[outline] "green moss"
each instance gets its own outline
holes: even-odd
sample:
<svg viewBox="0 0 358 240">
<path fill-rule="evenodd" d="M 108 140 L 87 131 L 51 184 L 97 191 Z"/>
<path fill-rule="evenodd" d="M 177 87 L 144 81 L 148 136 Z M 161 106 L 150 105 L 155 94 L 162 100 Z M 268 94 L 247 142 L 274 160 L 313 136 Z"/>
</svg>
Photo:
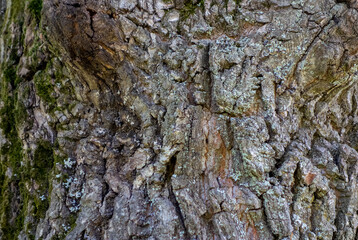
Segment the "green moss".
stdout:
<svg viewBox="0 0 358 240">
<path fill-rule="evenodd" d="M 5 239 L 15 239 L 14 231 L 17 231 L 15 230 L 13 225 L 9 220 L 11 219 L 10 206 L 12 195 L 10 191 L 9 192 L 10 186 L 8 185 L 4 187 L 8 188 L 3 192 L 3 193 L 1 197 L 1 203 L 0 207 L 1 215 L 0 219 L 1 219 L 0 223 L 3 233 L 4 240 Z"/>
<path fill-rule="evenodd" d="M 15 180 L 18 185 L 17 189 L 18 189 L 21 201 L 21 205 L 14 221 L 14 223 L 10 223 L 8 219 L 14 219 L 5 211 L 9 209 L 13 210 L 11 206 L 11 200 L 13 192 L 8 192 L 9 186 L 3 188 L 5 186 L 10 184 L 10 179 L 5 179 L 1 187 L 7 191 L 2 192 L 0 200 L 2 204 L 0 210 L 2 214 L 1 228 L 5 234 L 5 239 L 16 239 L 20 231 L 25 228 L 30 236 L 35 233 L 37 224 L 40 219 L 45 217 L 46 212 L 49 206 L 49 201 L 48 196 L 50 192 L 50 185 L 49 181 L 51 172 L 54 164 L 54 159 L 52 147 L 50 143 L 43 140 L 39 142 L 34 154 L 33 164 L 32 169 L 29 162 L 29 160 L 25 166 L 20 165 L 18 168 L 19 170 L 19 177 Z M 32 193 L 27 189 L 27 184 L 31 185 L 34 180 L 40 188 L 37 191 Z M 25 226 L 24 225 L 25 216 L 32 215 L 34 222 Z M 11 158 L 12 153 L 8 152 L 6 154 L 7 158 Z M 32 205 L 32 212 L 29 212 L 28 205 Z M 44 198 L 40 199 L 43 194 Z"/>
<path fill-rule="evenodd" d="M 17 135 L 15 124 L 15 120 L 13 112 L 14 107 L 14 103 L 12 98 L 8 98 L 6 99 L 5 99 L 3 108 L 0 111 L 1 120 L 0 127 L 3 131 L 3 133 L 7 139 L 9 139 L 13 138 L 14 135 Z"/>
<path fill-rule="evenodd" d="M 52 147 L 50 143 L 46 141 L 41 141 L 34 154 L 34 162 L 33 167 L 31 173 L 31 178 L 37 180 L 45 180 L 48 176 L 48 172 L 53 168 L 54 160 L 54 156 Z"/>
<path fill-rule="evenodd" d="M 47 198 L 43 200 L 42 200 L 37 197 L 35 197 L 34 200 L 34 213 L 35 219 L 39 219 L 44 218 L 47 210 L 49 206 L 49 200 Z"/>
<path fill-rule="evenodd" d="M 54 164 L 54 154 L 52 145 L 47 141 L 40 141 L 34 153 L 34 157 L 33 166 L 30 175 L 32 180 L 36 181 L 40 187 L 38 191 L 40 193 L 34 197 L 34 213 L 35 219 L 40 219 L 45 217 L 45 214 L 49 206 L 49 201 L 48 196 L 50 193 L 50 184 L 49 180 L 50 178 L 50 174 L 53 168 Z M 45 197 L 42 199 L 39 197 L 43 195 Z"/>
<path fill-rule="evenodd" d="M 234 0 L 234 1 L 236 4 L 237 5 L 240 7 L 241 3 L 242 0 Z"/>
<path fill-rule="evenodd" d="M 61 233 L 57 235 L 52 237 L 51 240 L 62 240 L 66 239 L 66 235 L 68 234 L 65 233 Z"/>
<path fill-rule="evenodd" d="M 18 211 L 14 213 L 15 215 L 10 216 L 8 211 L 13 210 L 11 206 L 12 199 L 14 194 L 21 196 L 21 202 L 23 202 L 25 195 L 21 189 L 23 184 L 22 180 L 27 176 L 21 173 L 24 171 L 21 165 L 23 158 L 22 143 L 18 136 L 17 127 L 20 123 L 21 119 L 15 112 L 20 111 L 17 107 L 18 103 L 16 94 L 13 96 L 7 96 L 4 102 L 4 106 L 0 111 L 0 115 L 1 121 L 0 126 L 8 142 L 1 147 L 1 154 L 3 155 L 3 159 L 0 163 L 1 172 L 0 173 L 0 189 L 7 189 L 1 192 L 0 201 L 2 204 L 0 210 L 2 216 L 0 226 L 3 231 L 4 231 L 5 239 L 15 239 L 22 228 L 24 217 L 22 206 Z M 9 167 L 12 171 L 14 176 L 10 179 L 5 177 L 5 173 Z M 21 116 L 25 116 L 23 112 Z"/>
<path fill-rule="evenodd" d="M 16 64 L 19 60 L 20 56 L 19 55 L 19 50 L 22 45 L 23 35 L 23 31 L 19 31 L 20 34 L 14 34 L 13 29 L 18 29 L 22 30 L 24 21 L 24 13 L 23 15 L 25 5 L 24 0 L 13 0 L 7 5 L 11 6 L 6 9 L 6 14 L 3 15 L 9 18 L 4 20 L 4 23 L 2 31 L 3 36 L 2 37 L 4 41 L 4 45 L 9 47 L 8 49 L 10 50 L 7 54 L 9 57 L 7 64 Z"/>
<path fill-rule="evenodd" d="M 18 135 L 18 129 L 26 117 L 26 109 L 18 97 L 18 87 L 22 81 L 17 74 L 17 67 L 19 60 L 19 56 L 18 51 L 21 47 L 23 38 L 21 32 L 13 36 L 11 28 L 17 28 L 22 29 L 23 25 L 23 18 L 24 14 L 18 14 L 24 10 L 24 0 L 13 0 L 7 9 L 9 19 L 3 27 L 3 36 L 5 49 L 8 49 L 9 61 L 2 63 L 0 71 L 3 73 L 1 77 L 1 98 L 3 102 L 3 106 L 0 110 L 0 127 L 4 136 L 7 140 L 5 145 L 1 146 L 0 152 L 2 156 L 0 163 L 0 227 L 4 234 L 3 239 L 16 239 L 23 226 L 24 218 L 23 209 L 25 205 L 24 200 L 26 194 L 23 194 L 23 182 L 24 178 L 23 171 L 25 171 L 22 165 L 23 159 L 23 149 L 21 140 Z M 5 172 L 9 169 L 13 176 L 8 177 Z"/>
<path fill-rule="evenodd" d="M 13 88 L 15 86 L 17 75 L 16 76 L 16 71 L 14 67 L 9 67 L 4 70 L 4 78 L 5 82 L 7 82 L 11 84 Z"/>
<path fill-rule="evenodd" d="M 11 12 L 10 16 L 11 20 L 15 20 L 14 19 L 23 17 L 23 14 L 19 14 L 19 13 L 24 11 L 24 5 L 25 7 L 24 0 L 15 0 L 11 1 L 11 8 L 6 10 Z"/>
<path fill-rule="evenodd" d="M 45 102 L 49 104 L 50 108 L 54 108 L 55 106 L 56 101 L 54 97 L 52 95 L 53 91 L 53 87 L 51 83 L 51 78 L 43 71 L 36 73 L 34 80 L 38 96 Z"/>
<path fill-rule="evenodd" d="M 16 89 L 19 84 L 21 83 L 22 79 L 19 77 L 18 76 L 16 72 L 16 68 L 14 66 L 10 65 L 5 68 L 3 72 L 3 77 L 4 81 L 2 83 L 2 96 L 7 97 L 8 93 L 7 91 L 8 89 L 8 85 L 9 83 L 12 89 Z"/>
<path fill-rule="evenodd" d="M 25 162 L 22 142 L 18 135 L 18 129 L 25 121 L 27 117 L 26 109 L 19 97 L 19 92 L 16 81 L 17 77 L 15 69 L 11 67 L 6 69 L 2 83 L 2 89 L 7 89 L 9 83 L 14 87 L 10 93 L 6 91 L 2 91 L 1 97 L 4 104 L 0 111 L 0 127 L 8 142 L 1 147 L 0 152 L 3 157 L 0 163 L 0 217 L 1 215 L 0 227 L 4 233 L 4 239 L 16 239 L 19 233 L 24 227 L 30 231 L 29 234 L 34 234 L 36 225 L 39 220 L 44 217 L 49 205 L 48 197 L 50 189 L 49 179 L 54 160 L 52 147 L 50 143 L 45 141 L 40 141 L 36 150 L 35 149 L 32 167 L 29 159 Z M 24 226 L 24 218 L 29 214 L 34 217 L 34 221 L 32 225 Z M 30 193 L 27 185 L 31 186 L 34 180 L 40 187 L 37 192 Z M 19 201 L 19 206 L 14 214 L 8 211 L 14 211 L 14 207 L 12 206 L 13 198 Z M 12 178 L 7 178 L 5 173 L 7 169 L 11 169 L 13 173 Z M 29 212 L 28 205 L 33 205 L 33 212 Z M 44 195 L 46 199 L 40 199 L 40 195 Z M 26 94 L 26 88 L 25 91 L 21 94 Z M 26 154 L 31 155 L 31 152 Z"/>
<path fill-rule="evenodd" d="M 19 110 L 15 107 L 15 103 L 14 98 L 8 98 L 4 103 L 4 107 L 0 111 L 0 116 L 1 120 L 0 127 L 3 131 L 3 133 L 8 141 L 7 143 L 2 146 L 0 153 L 7 156 L 7 166 L 13 168 L 14 173 L 18 174 L 18 173 L 23 155 L 22 154 L 22 144 L 20 139 L 19 139 L 16 127 L 20 124 L 20 118 L 25 118 L 25 113 L 21 113 L 21 117 L 16 114 Z"/>
<path fill-rule="evenodd" d="M 194 3 L 190 0 L 186 0 L 184 6 L 181 10 L 180 13 L 182 19 L 185 20 L 190 16 L 194 14 L 195 14 L 196 9 L 200 7 L 203 11 L 204 9 L 204 0 L 201 0 L 196 3 Z"/>
<path fill-rule="evenodd" d="M 22 102 L 21 101 L 17 101 L 15 108 L 13 112 L 14 114 L 14 118 L 16 123 L 21 124 L 26 120 L 28 115 L 27 112 L 26 108 Z"/>
<path fill-rule="evenodd" d="M 31 0 L 31 2 L 30 2 L 28 7 L 31 13 L 38 23 L 40 22 L 41 18 L 41 14 L 42 6 L 43 8 L 42 0 Z"/>
<path fill-rule="evenodd" d="M 41 218 L 45 216 L 46 211 L 49 205 L 48 196 L 51 187 L 49 181 L 53 165 L 53 157 L 51 144 L 40 141 L 32 159 L 31 157 L 32 153 L 23 151 L 22 141 L 19 136 L 19 130 L 24 126 L 25 120 L 27 125 L 32 125 L 27 119 L 27 110 L 21 99 L 27 99 L 29 94 L 30 89 L 22 88 L 25 84 L 17 74 L 17 69 L 20 59 L 19 49 L 23 48 L 25 28 L 24 25 L 24 12 L 27 1 L 21 0 L 12 0 L 7 10 L 6 19 L 2 27 L 4 46 L 7 52 L 8 58 L 7 62 L 3 62 L 0 67 L 0 75 L 1 98 L 3 105 L 0 110 L 0 127 L 7 142 L 0 149 L 1 156 L 0 167 L 0 227 L 3 233 L 2 239 L 17 239 L 20 231 L 24 230 L 28 236 L 29 239 L 33 239 L 36 232 L 36 226 Z M 36 0 L 31 0 L 27 7 L 38 23 L 41 18 L 42 1 Z M 30 50 L 35 58 L 41 44 L 36 42 Z M 24 222 L 26 216 L 32 216 L 34 220 L 25 225 Z M 37 192 L 32 191 L 34 181 L 40 186 Z M 12 173 L 10 178 L 6 173 L 9 169 Z M 49 157 L 43 162 L 45 154 L 49 154 Z M 15 29 L 19 29 L 18 34 L 13 35 Z M 47 197 L 45 199 L 40 199 L 41 194 Z M 36 25 L 33 22 L 30 27 Z M 33 205 L 33 209 L 28 207 Z"/>
<path fill-rule="evenodd" d="M 72 230 L 73 229 L 76 227 L 77 214 L 71 214 L 68 219 L 69 224 Z"/>
<path fill-rule="evenodd" d="M 54 164 L 58 164 L 56 163 L 60 164 L 63 164 L 64 161 L 67 157 L 57 155 L 56 153 L 54 156 Z M 58 145 L 58 142 L 57 143 Z"/>
<path fill-rule="evenodd" d="M 7 143 L 3 145 L 0 151 L 2 155 L 6 155 L 7 164 L 6 166 L 13 168 L 14 173 L 18 174 L 19 169 L 23 155 L 22 152 L 22 145 L 21 141 L 18 136 L 17 127 L 21 125 L 25 120 L 27 116 L 26 109 L 22 102 L 18 100 L 18 97 L 15 90 L 12 97 L 6 94 L 2 94 L 2 98 L 4 102 L 4 106 L 0 110 L 0 120 L 1 118 L 0 126 L 6 139 L 7 139 Z M 5 81 L 12 81 L 16 78 L 16 74 L 11 70 L 7 70 L 6 76 L 4 77 Z"/>
</svg>

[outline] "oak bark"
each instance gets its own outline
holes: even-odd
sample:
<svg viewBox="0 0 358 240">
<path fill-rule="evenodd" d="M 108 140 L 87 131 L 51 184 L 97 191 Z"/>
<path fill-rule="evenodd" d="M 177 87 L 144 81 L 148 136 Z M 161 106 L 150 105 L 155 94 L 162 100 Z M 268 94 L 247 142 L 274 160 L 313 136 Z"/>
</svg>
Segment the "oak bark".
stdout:
<svg viewBox="0 0 358 240">
<path fill-rule="evenodd" d="M 358 239 L 358 136 L 358 60 L 358 5 L 356 1 L 310 0 L 101 0 L 0 0 L 0 80 L 1 84 L 0 137 L 0 239 L 291 239 Z"/>
</svg>

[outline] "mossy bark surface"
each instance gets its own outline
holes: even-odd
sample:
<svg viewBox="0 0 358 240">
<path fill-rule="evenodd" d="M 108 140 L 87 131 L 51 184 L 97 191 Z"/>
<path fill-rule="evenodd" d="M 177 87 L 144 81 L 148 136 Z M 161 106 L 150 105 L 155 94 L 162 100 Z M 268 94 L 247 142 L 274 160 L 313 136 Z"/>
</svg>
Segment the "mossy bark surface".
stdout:
<svg viewBox="0 0 358 240">
<path fill-rule="evenodd" d="M 266 239 L 357 239 L 358 233 L 358 47 L 358 4 L 354 1 L 319 0 L 315 1 L 253 0 L 0 0 L 0 239 L 108 239 Z"/>
</svg>

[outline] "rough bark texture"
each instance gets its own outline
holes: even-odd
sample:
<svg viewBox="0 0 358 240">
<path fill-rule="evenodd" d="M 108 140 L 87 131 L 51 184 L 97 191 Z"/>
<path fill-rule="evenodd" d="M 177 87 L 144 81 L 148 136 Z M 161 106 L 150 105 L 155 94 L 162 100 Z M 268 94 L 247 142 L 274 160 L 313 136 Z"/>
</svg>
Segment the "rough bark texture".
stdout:
<svg viewBox="0 0 358 240">
<path fill-rule="evenodd" d="M 1 81 L 0 140 L 1 151 L 0 174 L 0 239 L 164 239 L 348 239 L 358 239 L 358 84 L 358 3 L 354 0 L 235 0 L 34 0 L 0 0 L 0 77 Z"/>
</svg>

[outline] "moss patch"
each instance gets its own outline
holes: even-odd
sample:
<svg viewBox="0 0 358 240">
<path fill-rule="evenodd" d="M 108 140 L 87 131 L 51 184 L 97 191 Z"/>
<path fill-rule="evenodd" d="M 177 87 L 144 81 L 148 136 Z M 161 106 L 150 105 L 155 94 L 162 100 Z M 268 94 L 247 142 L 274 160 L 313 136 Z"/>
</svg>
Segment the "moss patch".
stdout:
<svg viewBox="0 0 358 240">
<path fill-rule="evenodd" d="M 54 162 L 54 158 L 53 151 L 51 144 L 49 142 L 45 141 L 41 141 L 34 154 L 34 162 L 33 167 L 31 173 L 31 178 L 37 180 L 43 180 L 47 178 L 49 170 L 50 172 L 53 167 Z"/>
<path fill-rule="evenodd" d="M 194 14 L 197 8 L 202 8 L 200 9 L 204 10 L 204 0 L 201 0 L 196 3 L 192 3 L 194 2 L 190 0 L 186 0 L 184 6 L 181 10 L 180 13 L 182 19 L 185 20 L 190 16 Z"/>
<path fill-rule="evenodd" d="M 27 117 L 27 111 L 23 100 L 28 99 L 31 91 L 27 84 L 17 74 L 21 54 L 31 57 L 35 65 L 31 70 L 35 73 L 45 67 L 34 61 L 41 49 L 42 43 L 36 36 L 34 42 L 31 46 L 24 46 L 24 34 L 29 26 L 37 36 L 36 26 L 41 20 L 42 0 L 12 0 L 7 9 L 6 20 L 1 28 L 3 35 L 5 53 L 7 57 L 0 67 L 0 96 L 2 106 L 0 110 L 0 127 L 7 142 L 0 149 L 1 158 L 0 165 L 0 228 L 3 233 L 2 239 L 17 239 L 19 234 L 23 229 L 29 239 L 34 239 L 37 223 L 44 217 L 49 205 L 49 195 L 51 188 L 50 180 L 54 164 L 53 147 L 50 143 L 40 139 L 37 143 L 37 148 L 33 151 L 24 151 L 21 138 L 19 134 L 25 126 L 32 126 L 31 120 Z M 49 72 L 43 70 L 44 73 L 40 74 L 40 78 L 35 79 L 35 87 L 43 101 L 47 101 L 51 104 L 55 104 L 55 100 L 52 96 L 52 86 L 50 82 Z M 24 26 L 24 17 L 28 11 L 33 17 L 31 23 L 27 21 Z M 31 216 L 30 221 L 24 225 L 26 216 Z"/>
<path fill-rule="evenodd" d="M 20 184 L 24 177 L 26 176 L 22 174 L 23 168 L 21 164 L 23 159 L 22 144 L 17 134 L 14 102 L 14 98 L 9 97 L 5 102 L 5 106 L 1 109 L 0 114 L 1 122 L 0 126 L 4 134 L 7 139 L 7 143 L 1 148 L 1 153 L 4 157 L 0 164 L 0 188 L 4 190 L 1 191 L 0 202 L 1 203 L 0 210 L 1 217 L 0 228 L 4 231 L 5 239 L 15 239 L 19 233 L 23 224 L 24 216 L 19 212 L 23 211 L 14 208 L 13 204 L 15 199 L 20 202 L 18 203 L 22 209 L 21 201 L 16 198 L 20 194 L 21 196 Z M 12 172 L 12 177 L 10 180 L 6 175 L 7 170 L 8 171 Z"/>
<path fill-rule="evenodd" d="M 15 68 L 12 65 L 11 67 L 7 67 L 4 71 L 4 78 L 5 82 L 6 82 L 10 83 L 13 88 L 15 87 L 17 80 L 16 82 L 17 77 Z"/>
<path fill-rule="evenodd" d="M 42 7 L 43 7 L 42 0 L 31 0 L 31 2 L 30 2 L 28 7 L 31 13 L 38 23 L 39 23 L 41 19 L 41 15 Z"/>
<path fill-rule="evenodd" d="M 52 96 L 53 90 L 53 86 L 51 82 L 51 77 L 48 75 L 47 75 L 45 71 L 41 71 L 36 74 L 34 79 L 35 85 L 37 92 L 38 96 L 45 102 L 49 105 L 50 108 L 54 108 L 55 107 L 56 99 Z"/>
</svg>

